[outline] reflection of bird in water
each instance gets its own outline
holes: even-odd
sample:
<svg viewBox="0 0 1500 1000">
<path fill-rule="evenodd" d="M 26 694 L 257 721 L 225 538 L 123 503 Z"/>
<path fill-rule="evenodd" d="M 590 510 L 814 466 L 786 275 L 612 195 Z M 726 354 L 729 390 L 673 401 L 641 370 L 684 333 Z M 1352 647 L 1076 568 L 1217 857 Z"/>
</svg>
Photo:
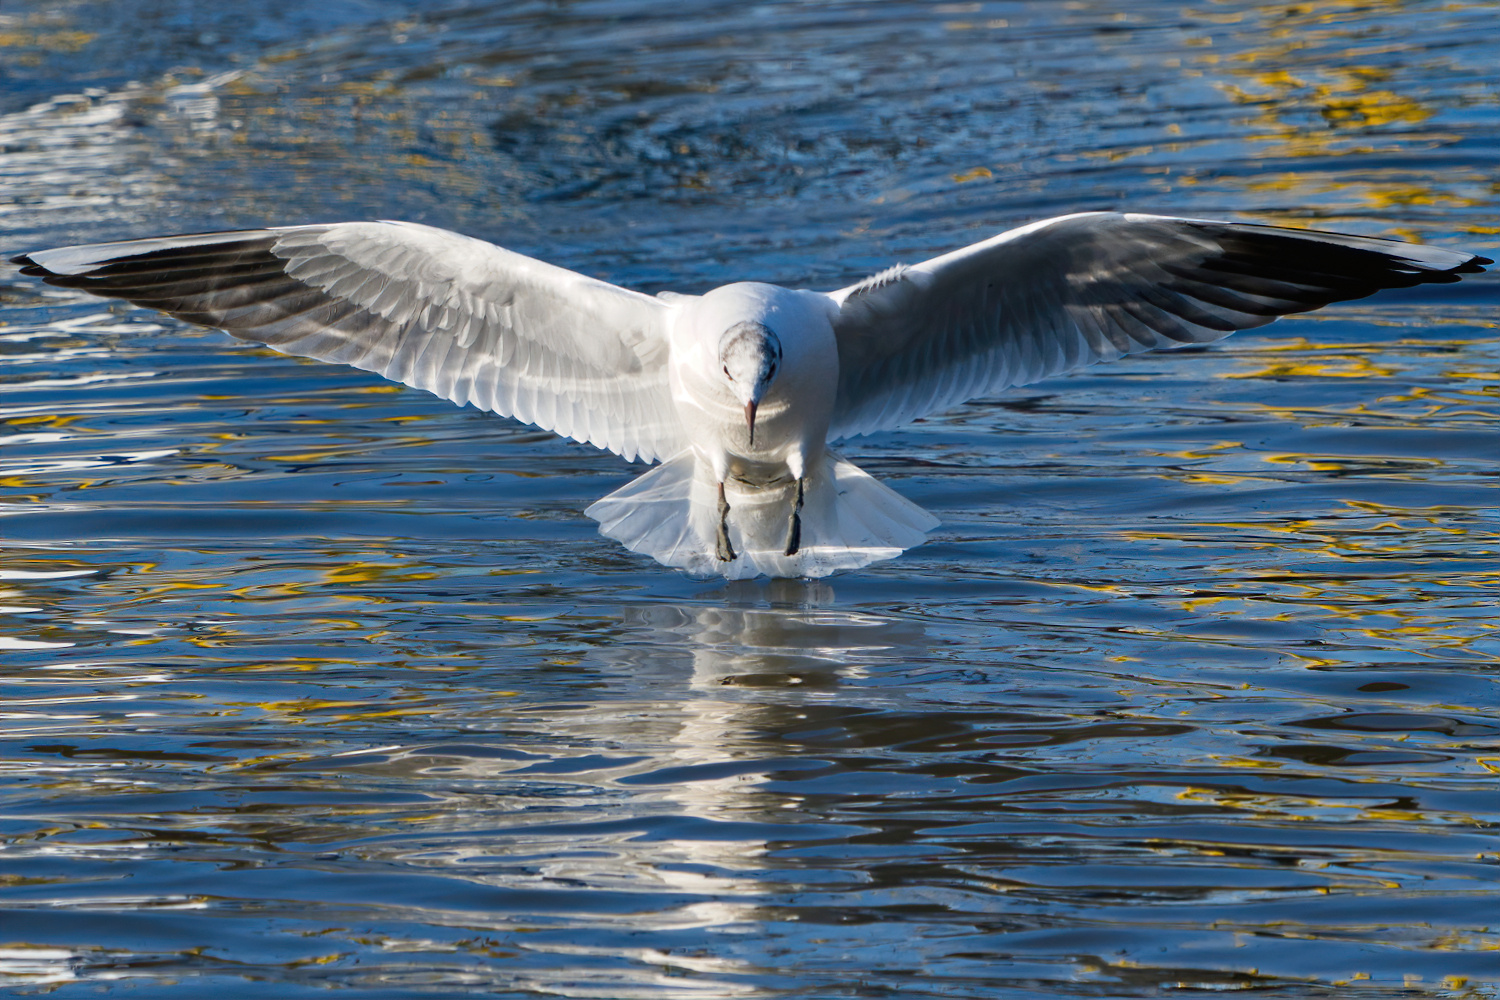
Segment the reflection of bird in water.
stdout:
<svg viewBox="0 0 1500 1000">
<path fill-rule="evenodd" d="M 815 581 L 776 581 L 784 587 L 775 594 L 773 607 L 699 606 L 658 606 L 625 609 L 623 623 L 634 638 L 627 644 L 615 644 L 594 656 L 634 678 L 655 678 L 649 683 L 676 687 L 684 676 L 690 676 L 690 690 L 702 696 L 726 687 L 754 687 L 764 683 L 814 690 L 838 686 L 839 678 L 860 672 L 863 664 L 889 659 L 904 663 L 914 649 L 926 649 L 925 630 L 919 625 L 878 615 L 823 606 L 833 602 L 832 588 Z"/>
<path fill-rule="evenodd" d="M 912 620 L 832 607 L 832 589 L 818 582 L 776 581 L 784 586 L 770 595 L 779 607 L 666 605 L 625 608 L 619 640 L 599 647 L 587 660 L 600 677 L 616 676 L 628 690 L 641 692 L 638 708 L 625 726 L 651 719 L 650 739 L 634 738 L 636 748 L 655 743 L 659 750 L 631 782 L 653 784 L 685 814 L 709 820 L 776 824 L 797 803 L 794 795 L 769 787 L 774 772 L 824 769 L 828 762 L 796 754 L 788 734 L 821 726 L 830 713 L 835 719 L 865 712 L 857 689 L 847 687 L 883 664 L 909 665 L 928 656 L 929 641 L 925 627 Z M 730 842 L 726 839 L 689 848 L 697 860 L 724 863 L 724 853 L 761 852 L 763 842 Z M 618 737 L 622 723 L 616 712 L 613 731 Z"/>
<path fill-rule="evenodd" d="M 588 508 L 604 534 L 667 565 L 738 579 L 761 575 L 815 577 L 889 558 L 922 541 L 938 521 L 828 449 L 828 441 L 892 428 L 983 394 L 1151 348 L 1210 342 L 1285 315 L 1395 287 L 1453 281 L 1491 261 L 1475 255 L 1379 239 L 1249 225 L 1116 213 L 1084 213 L 1037 222 L 911 267 L 896 267 L 830 294 L 741 281 L 698 295 L 643 295 L 443 230 L 407 223 L 345 223 L 161 238 L 39 251 L 14 260 L 52 283 L 130 300 L 297 355 L 342 362 L 635 458 L 664 463 Z"/>
<path fill-rule="evenodd" d="M 777 580 L 752 595 L 733 585 L 723 604 L 627 606 L 583 660 L 583 685 L 565 704 L 505 705 L 485 742 L 509 743 L 510 733 L 527 733 L 516 754 L 475 756 L 472 747 L 455 747 L 469 774 L 494 778 L 494 796 L 525 788 L 528 779 L 553 788 L 505 800 L 519 821 L 494 829 L 488 822 L 469 839 L 473 860 L 501 857 L 499 870 L 479 876 L 487 883 L 543 895 L 550 887 L 603 889 L 604 911 L 578 915 L 604 929 L 600 945 L 588 933 L 566 943 L 567 955 L 619 954 L 618 931 L 642 941 L 630 974 L 655 995 L 732 997 L 748 975 L 766 967 L 779 943 L 766 925 L 787 923 L 784 907 L 789 885 L 808 878 L 807 868 L 776 858 L 790 847 L 841 842 L 859 829 L 806 809 L 799 779 L 843 766 L 798 748 L 797 734 L 851 714 L 874 713 L 856 680 L 866 668 L 893 663 L 892 684 L 928 655 L 928 633 L 918 621 L 832 607 L 832 589 L 818 581 Z M 712 927 L 727 943 L 709 955 L 683 949 L 654 950 L 644 931 L 683 931 Z M 867 693 L 873 705 L 887 704 L 890 690 L 879 684 Z M 434 848 L 426 828 L 414 832 L 425 860 Z M 521 925 L 546 922 L 525 912 L 507 916 Z M 772 601 L 774 606 L 736 607 L 737 598 Z M 638 900 L 636 907 L 620 910 L 621 900 Z M 696 978 L 679 987 L 683 970 Z M 816 903 L 798 911 L 818 916 Z M 575 995 L 552 983 L 550 991 Z"/>
<path fill-rule="evenodd" d="M 795 734 L 873 711 L 864 701 L 885 706 L 890 690 L 878 683 L 864 689 L 858 681 L 892 664 L 892 677 L 907 677 L 910 664 L 928 658 L 930 641 L 924 626 L 917 621 L 832 606 L 832 589 L 819 582 L 777 581 L 770 607 L 675 605 L 625 607 L 615 640 L 598 646 L 586 659 L 591 674 L 617 691 L 608 714 L 589 714 L 589 726 L 605 726 L 609 740 L 627 739 L 633 751 L 650 754 L 624 781 L 634 787 L 651 786 L 657 799 L 671 803 L 671 814 L 716 824 L 714 837 L 686 837 L 673 845 L 682 857 L 720 872 L 745 868 L 748 859 L 764 853 L 768 840 L 795 839 L 798 803 L 795 775 L 828 769 L 830 761 L 800 752 Z M 578 731 L 574 741 L 585 746 L 594 740 Z"/>
</svg>

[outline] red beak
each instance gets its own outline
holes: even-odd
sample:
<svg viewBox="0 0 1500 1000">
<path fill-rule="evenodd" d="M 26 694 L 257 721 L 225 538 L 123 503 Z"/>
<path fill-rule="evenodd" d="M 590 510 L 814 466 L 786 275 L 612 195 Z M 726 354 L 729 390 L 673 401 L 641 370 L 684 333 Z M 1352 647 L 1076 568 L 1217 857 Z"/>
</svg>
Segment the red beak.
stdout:
<svg viewBox="0 0 1500 1000">
<path fill-rule="evenodd" d="M 756 402 L 752 401 L 745 404 L 745 412 L 747 423 L 749 430 L 749 443 L 752 447 L 754 443 L 754 435 L 755 421 L 757 406 Z"/>
</svg>

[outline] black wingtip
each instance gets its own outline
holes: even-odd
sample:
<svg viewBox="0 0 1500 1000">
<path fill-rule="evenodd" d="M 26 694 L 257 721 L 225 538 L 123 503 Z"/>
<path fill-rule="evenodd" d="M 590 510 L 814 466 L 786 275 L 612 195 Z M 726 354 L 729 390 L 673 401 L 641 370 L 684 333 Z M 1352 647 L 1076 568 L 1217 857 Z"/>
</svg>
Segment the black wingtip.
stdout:
<svg viewBox="0 0 1500 1000">
<path fill-rule="evenodd" d="M 11 262 L 21 265 L 20 270 L 21 275 L 51 279 L 57 275 L 43 265 L 36 264 L 29 256 L 23 255 L 11 259 Z"/>
</svg>

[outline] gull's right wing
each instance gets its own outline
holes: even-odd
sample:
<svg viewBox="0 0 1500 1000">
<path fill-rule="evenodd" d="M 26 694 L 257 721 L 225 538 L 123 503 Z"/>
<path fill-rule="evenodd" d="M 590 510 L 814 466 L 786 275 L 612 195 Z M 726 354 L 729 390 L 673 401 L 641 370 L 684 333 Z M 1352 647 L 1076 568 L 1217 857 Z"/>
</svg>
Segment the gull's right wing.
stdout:
<svg viewBox="0 0 1500 1000">
<path fill-rule="evenodd" d="M 355 222 L 181 236 L 61 248 L 22 255 L 13 262 L 50 283 L 128 300 L 295 355 L 354 365 L 454 401 L 478 406 L 634 458 L 650 460 L 671 456 L 687 445 L 669 394 L 667 367 L 667 303 L 446 230 L 411 223 Z"/>
<path fill-rule="evenodd" d="M 1145 215 L 1097 212 L 1063 216 L 1031 224 L 908 268 L 897 267 L 830 295 L 841 308 L 834 324 L 841 369 L 830 440 L 888 429 L 981 395 L 1148 349 L 1210 342 L 1279 317 L 1393 287 L 1455 281 L 1493 261 L 1475 255 L 1390 240 L 1265 226 Z"/>
</svg>

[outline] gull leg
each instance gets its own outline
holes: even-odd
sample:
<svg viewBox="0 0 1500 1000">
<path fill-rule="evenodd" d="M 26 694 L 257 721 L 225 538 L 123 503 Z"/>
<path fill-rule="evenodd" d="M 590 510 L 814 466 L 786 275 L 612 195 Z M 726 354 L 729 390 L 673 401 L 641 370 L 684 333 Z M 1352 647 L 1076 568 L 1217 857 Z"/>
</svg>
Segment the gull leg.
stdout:
<svg viewBox="0 0 1500 1000">
<path fill-rule="evenodd" d="M 718 485 L 718 512 L 719 518 L 716 543 L 716 556 L 720 561 L 727 562 L 734 560 L 737 555 L 729 539 L 727 520 L 730 510 L 725 493 L 724 484 L 721 480 Z"/>
<path fill-rule="evenodd" d="M 788 525 L 788 529 L 784 553 L 787 557 L 796 555 L 800 549 L 800 536 L 801 532 L 800 511 L 803 507 L 805 478 L 799 476 L 796 482 L 797 487 L 795 501 L 792 507 Z"/>
</svg>

